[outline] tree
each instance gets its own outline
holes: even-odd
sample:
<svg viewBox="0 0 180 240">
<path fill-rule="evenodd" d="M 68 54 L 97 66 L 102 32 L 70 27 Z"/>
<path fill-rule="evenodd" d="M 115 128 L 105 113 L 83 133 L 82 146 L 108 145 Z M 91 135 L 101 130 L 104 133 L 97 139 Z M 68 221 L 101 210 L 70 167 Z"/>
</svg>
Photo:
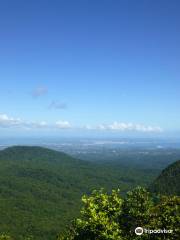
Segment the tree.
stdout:
<svg viewBox="0 0 180 240">
<path fill-rule="evenodd" d="M 145 188 L 137 187 L 132 191 L 127 193 L 127 195 L 123 201 L 118 191 L 113 190 L 111 194 L 108 194 L 102 190 L 98 191 L 93 191 L 92 195 L 88 196 L 83 196 L 82 200 L 83 202 L 83 206 L 80 218 L 76 219 L 70 229 L 67 236 L 59 237 L 58 240 L 129 240 L 133 239 L 150 240 L 156 239 L 159 240 L 163 239 L 174 240 L 178 240 L 180 234 L 178 225 L 180 221 L 180 198 L 176 196 L 172 197 L 162 196 L 154 201 L 151 195 Z M 173 230 L 172 234 L 170 233 L 162 233 L 160 234 L 156 233 L 148 234 L 145 230 Z M 141 236 L 135 235 L 135 227 L 143 227 L 144 232 Z"/>
<path fill-rule="evenodd" d="M 1 234 L 0 236 L 0 240 L 13 240 L 11 237 L 5 234 Z"/>
<path fill-rule="evenodd" d="M 128 192 L 125 200 L 122 207 L 122 213 L 120 216 L 119 224 L 123 230 L 123 236 L 128 239 L 134 239 L 139 238 L 139 237 L 135 235 L 135 228 L 138 227 L 148 227 L 150 219 L 150 214 L 153 203 L 152 196 L 151 198 L 150 194 L 145 188 L 141 187 L 137 187 L 132 191 Z M 148 237 L 146 236 L 141 236 L 141 238 L 145 239 Z"/>
<path fill-rule="evenodd" d="M 81 217 L 74 221 L 74 225 L 71 230 L 69 235 L 64 239 L 83 240 L 121 240 L 121 230 L 119 226 L 118 220 L 121 213 L 123 200 L 119 195 L 119 190 L 117 191 L 113 190 L 109 195 L 101 189 L 100 191 L 94 191 L 90 197 L 86 196 L 82 196 L 82 201 L 84 205 L 81 211 Z M 64 238 L 60 238 L 58 239 L 62 239 Z"/>
<path fill-rule="evenodd" d="M 176 196 L 161 196 L 160 201 L 156 206 L 154 206 L 151 212 L 150 228 L 153 229 L 161 229 L 172 230 L 172 233 L 162 233 L 157 235 L 155 239 L 161 239 L 178 240 L 180 235 L 180 230 L 179 226 L 180 220 L 180 198 Z"/>
</svg>

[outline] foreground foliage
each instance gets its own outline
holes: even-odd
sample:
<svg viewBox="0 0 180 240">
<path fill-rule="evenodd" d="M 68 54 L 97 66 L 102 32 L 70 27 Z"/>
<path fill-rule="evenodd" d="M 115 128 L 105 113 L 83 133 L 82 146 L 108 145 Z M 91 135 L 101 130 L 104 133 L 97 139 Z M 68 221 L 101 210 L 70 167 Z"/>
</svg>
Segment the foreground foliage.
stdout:
<svg viewBox="0 0 180 240">
<path fill-rule="evenodd" d="M 13 240 L 11 237 L 5 234 L 1 234 L 3 235 L 0 235 L 0 240 Z"/>
<path fill-rule="evenodd" d="M 110 195 L 102 190 L 93 192 L 91 196 L 83 196 L 82 200 L 83 206 L 80 217 L 74 221 L 66 236 L 59 236 L 58 240 L 120 240 L 145 239 L 159 239 L 178 240 L 180 235 L 179 225 L 180 219 L 180 198 L 176 196 L 162 196 L 153 201 L 153 198 L 147 190 L 141 187 L 137 187 L 132 191 L 127 193 L 127 197 L 123 200 L 118 191 L 113 190 Z M 135 233 L 135 227 L 142 227 L 146 229 L 155 230 L 164 229 L 173 231 L 172 233 L 150 234 L 145 233 L 139 237 Z"/>
</svg>

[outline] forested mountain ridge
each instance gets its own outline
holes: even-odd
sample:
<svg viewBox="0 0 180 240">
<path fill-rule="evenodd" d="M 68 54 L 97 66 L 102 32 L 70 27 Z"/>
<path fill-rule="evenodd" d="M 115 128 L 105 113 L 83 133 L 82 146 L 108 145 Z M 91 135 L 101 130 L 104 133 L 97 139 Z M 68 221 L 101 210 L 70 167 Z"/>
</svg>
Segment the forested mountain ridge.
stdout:
<svg viewBox="0 0 180 240">
<path fill-rule="evenodd" d="M 153 183 L 150 187 L 151 191 L 156 192 L 154 193 L 159 193 L 167 195 L 176 195 L 180 196 L 180 160 L 179 160 L 170 165 L 161 172 L 161 173 Z"/>
<path fill-rule="evenodd" d="M 138 185 L 148 185 L 155 176 L 153 173 L 148 174 L 136 169 L 121 168 L 120 166 L 117 168 L 94 163 L 90 163 L 82 160 L 79 160 L 60 152 L 40 147 L 15 146 L 0 151 L 0 233 L 7 233 L 19 240 L 24 239 L 24 236 L 29 236 L 34 235 L 33 239 L 43 240 L 48 239 L 48 240 L 55 239 L 56 234 L 63 231 L 64 227 L 75 217 L 78 216 L 81 205 L 80 199 L 83 194 L 89 193 L 94 189 L 104 188 L 108 190 L 119 188 L 124 192 Z"/>
</svg>

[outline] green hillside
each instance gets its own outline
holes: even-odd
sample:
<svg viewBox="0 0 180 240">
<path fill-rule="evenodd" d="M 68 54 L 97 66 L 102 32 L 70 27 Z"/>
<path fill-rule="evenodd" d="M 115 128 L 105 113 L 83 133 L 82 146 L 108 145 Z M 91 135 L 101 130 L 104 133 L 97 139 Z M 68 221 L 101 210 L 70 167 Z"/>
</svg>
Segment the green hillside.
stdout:
<svg viewBox="0 0 180 240">
<path fill-rule="evenodd" d="M 156 180 L 155 180 L 150 188 L 153 192 L 168 195 L 176 195 L 180 196 L 180 160 L 179 160 L 170 165 L 162 171 L 162 172 Z"/>
<path fill-rule="evenodd" d="M 112 167 L 99 164 L 91 163 L 73 158 L 65 154 L 60 152 L 39 147 L 30 147 L 19 146 L 8 148 L 4 150 L 0 151 L 0 233 L 7 233 L 19 240 L 24 239 L 24 236 L 34 235 L 34 239 L 42 240 L 47 240 L 55 239 L 56 234 L 62 232 L 67 225 L 70 224 L 71 219 L 78 216 L 81 205 L 80 200 L 82 195 L 89 193 L 94 189 L 98 189 L 103 187 L 109 191 L 114 188 L 119 188 L 124 192 L 140 184 L 145 186 L 155 179 L 156 173 L 150 171 L 146 172 L 138 170 L 118 167 Z"/>
</svg>

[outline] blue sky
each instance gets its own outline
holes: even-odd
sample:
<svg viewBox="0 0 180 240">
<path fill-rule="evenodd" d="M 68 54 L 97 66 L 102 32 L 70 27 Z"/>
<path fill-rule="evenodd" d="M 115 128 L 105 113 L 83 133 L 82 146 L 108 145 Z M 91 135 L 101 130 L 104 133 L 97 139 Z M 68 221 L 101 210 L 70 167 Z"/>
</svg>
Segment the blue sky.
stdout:
<svg viewBox="0 0 180 240">
<path fill-rule="evenodd" d="M 44 0 L 18 1 L 9 0 L 0 2 L 0 135 L 21 134 L 25 135 L 38 134 L 68 134 L 81 132 L 101 134 L 103 132 L 114 132 L 120 136 L 129 132 L 155 135 L 180 131 L 180 13 L 180 2 L 174 0 L 170 1 L 162 0 L 96 0 L 58 1 L 54 0 L 48 1 Z"/>
</svg>

